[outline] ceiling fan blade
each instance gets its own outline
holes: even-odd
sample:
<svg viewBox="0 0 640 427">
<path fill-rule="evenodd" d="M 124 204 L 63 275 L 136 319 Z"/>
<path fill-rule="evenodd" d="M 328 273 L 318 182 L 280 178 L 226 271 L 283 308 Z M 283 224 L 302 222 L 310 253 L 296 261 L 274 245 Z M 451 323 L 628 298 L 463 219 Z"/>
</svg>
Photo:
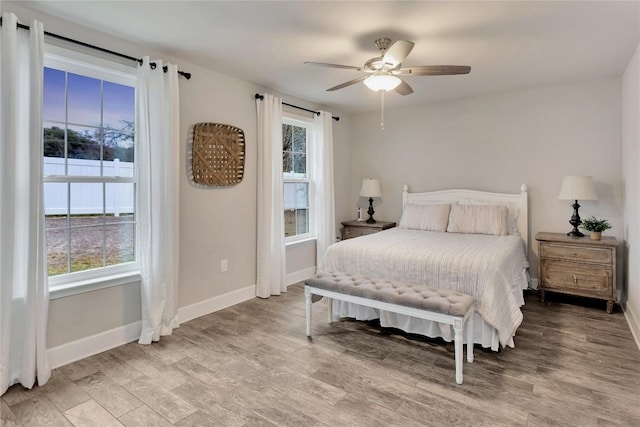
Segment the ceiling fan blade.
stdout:
<svg viewBox="0 0 640 427">
<path fill-rule="evenodd" d="M 406 96 L 404 95 L 409 95 L 413 93 L 413 90 L 410 85 L 403 81 L 402 81 L 394 90 L 401 95 Z"/>
<path fill-rule="evenodd" d="M 418 75 L 445 75 L 468 74 L 472 68 L 469 66 L 443 65 L 435 65 L 433 66 L 416 66 L 408 68 L 401 69 L 399 74 Z"/>
<path fill-rule="evenodd" d="M 409 54 L 414 47 L 414 43 L 409 41 L 398 40 L 389 47 L 385 53 L 383 59 L 385 63 L 389 63 L 394 67 L 401 63 Z"/>
<path fill-rule="evenodd" d="M 333 68 L 346 69 L 350 69 L 358 71 L 362 70 L 361 69 L 361 67 L 352 66 L 348 65 L 333 64 L 329 63 L 313 62 L 304 62 L 304 64 L 316 66 Z"/>
<path fill-rule="evenodd" d="M 327 91 L 334 91 L 360 82 L 364 80 L 369 76 L 365 75 L 349 81 L 327 89 Z"/>
</svg>

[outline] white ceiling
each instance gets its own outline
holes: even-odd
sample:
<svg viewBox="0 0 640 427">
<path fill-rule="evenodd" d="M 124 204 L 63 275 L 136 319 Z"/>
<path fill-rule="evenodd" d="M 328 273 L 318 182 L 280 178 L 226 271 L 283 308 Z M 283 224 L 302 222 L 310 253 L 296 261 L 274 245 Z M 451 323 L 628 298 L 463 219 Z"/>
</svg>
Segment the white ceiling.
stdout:
<svg viewBox="0 0 640 427">
<path fill-rule="evenodd" d="M 359 76 L 357 71 L 304 66 L 304 60 L 361 66 L 366 60 L 379 55 L 373 41 L 380 36 L 413 41 L 416 45 L 402 66 L 425 65 L 471 65 L 470 75 L 452 76 L 411 76 L 405 78 L 416 93 L 403 97 L 393 92 L 386 97 L 387 107 L 404 106 L 457 99 L 488 93 L 620 75 L 640 40 L 640 1 L 538 1 L 404 2 L 398 1 L 356 2 L 302 1 L 295 2 L 239 1 L 21 1 L 18 5 L 44 12 L 255 83 L 277 91 L 348 112 L 370 111 L 379 108 L 379 97 L 360 83 L 335 92 L 325 92 L 327 88 Z"/>
</svg>

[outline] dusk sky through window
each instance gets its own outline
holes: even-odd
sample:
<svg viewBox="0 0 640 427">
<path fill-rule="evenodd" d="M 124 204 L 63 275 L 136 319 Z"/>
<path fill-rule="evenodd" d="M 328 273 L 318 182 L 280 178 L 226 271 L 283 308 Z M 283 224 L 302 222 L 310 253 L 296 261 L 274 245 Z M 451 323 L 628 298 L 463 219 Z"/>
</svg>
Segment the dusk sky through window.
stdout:
<svg viewBox="0 0 640 427">
<path fill-rule="evenodd" d="M 101 80 L 72 73 L 68 73 L 68 122 L 74 124 L 90 126 L 101 126 L 100 88 Z M 104 81 L 103 116 L 103 126 L 118 129 L 122 129 L 125 121 L 134 122 L 135 107 L 134 88 L 120 84 Z M 65 122 L 65 72 L 45 67 L 44 74 L 44 120 Z"/>
</svg>

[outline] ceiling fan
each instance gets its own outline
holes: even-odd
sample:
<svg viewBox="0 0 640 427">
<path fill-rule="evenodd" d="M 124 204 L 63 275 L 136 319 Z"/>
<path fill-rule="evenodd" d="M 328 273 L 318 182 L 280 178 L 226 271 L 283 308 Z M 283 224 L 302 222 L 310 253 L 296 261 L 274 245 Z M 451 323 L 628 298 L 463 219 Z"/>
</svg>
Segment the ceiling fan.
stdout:
<svg viewBox="0 0 640 427">
<path fill-rule="evenodd" d="M 417 66 L 402 68 L 401 64 L 406 58 L 414 47 L 414 42 L 399 40 L 391 44 L 390 38 L 380 38 L 374 41 L 376 46 L 380 51 L 380 56 L 368 60 L 362 67 L 318 62 L 305 62 L 305 64 L 324 67 L 354 70 L 365 73 L 365 75 L 327 89 L 327 91 L 333 91 L 344 88 L 362 81 L 370 89 L 376 91 L 387 91 L 394 90 L 402 96 L 413 93 L 412 87 L 398 76 L 427 76 L 467 74 L 472 70 L 470 66 L 445 65 Z"/>
</svg>

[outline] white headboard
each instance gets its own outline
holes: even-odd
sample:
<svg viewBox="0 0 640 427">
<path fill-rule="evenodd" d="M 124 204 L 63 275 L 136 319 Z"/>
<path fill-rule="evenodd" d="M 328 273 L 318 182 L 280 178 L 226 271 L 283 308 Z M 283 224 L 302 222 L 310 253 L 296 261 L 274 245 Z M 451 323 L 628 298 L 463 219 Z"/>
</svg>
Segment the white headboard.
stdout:
<svg viewBox="0 0 640 427">
<path fill-rule="evenodd" d="M 436 202 L 457 202 L 462 200 L 469 201 L 475 201 L 500 205 L 517 208 L 518 212 L 518 216 L 516 220 L 518 231 L 525 245 L 525 251 L 528 251 L 529 232 L 528 213 L 528 185 L 522 184 L 520 188 L 520 193 L 511 194 L 509 193 L 496 193 L 462 189 L 442 190 L 418 193 L 409 193 L 407 184 L 403 186 L 403 210 L 406 203 L 419 204 L 426 204 Z"/>
</svg>

